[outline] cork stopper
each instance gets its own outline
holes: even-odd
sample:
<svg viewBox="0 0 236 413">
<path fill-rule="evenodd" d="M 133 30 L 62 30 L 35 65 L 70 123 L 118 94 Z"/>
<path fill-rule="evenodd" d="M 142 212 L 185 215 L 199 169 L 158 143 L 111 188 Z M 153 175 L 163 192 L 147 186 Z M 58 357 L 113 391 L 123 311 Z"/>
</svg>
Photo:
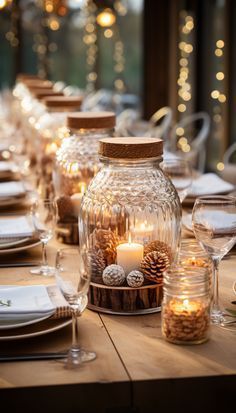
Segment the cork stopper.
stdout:
<svg viewBox="0 0 236 413">
<path fill-rule="evenodd" d="M 52 82 L 48 80 L 32 79 L 24 79 L 23 82 L 30 90 L 33 88 L 37 88 L 46 89 L 50 88 L 51 89 L 53 88 L 53 84 Z"/>
<path fill-rule="evenodd" d="M 54 96 L 59 97 L 63 96 L 63 92 L 57 92 L 52 89 L 35 89 L 31 90 L 31 92 L 34 97 L 39 100 L 45 99 L 46 97 L 50 97 Z"/>
<path fill-rule="evenodd" d="M 55 96 L 50 96 L 43 99 L 43 102 L 47 108 L 69 108 L 67 109 L 74 108 L 80 108 L 82 103 L 82 97 L 72 96 L 59 96 L 53 95 Z"/>
<path fill-rule="evenodd" d="M 115 138 L 104 138 L 99 140 L 99 154 L 105 157 L 111 158 L 124 159 L 135 159 L 150 158 L 154 158 L 162 156 L 163 152 L 163 140 L 155 138 L 137 137 L 117 137 Z"/>
<path fill-rule="evenodd" d="M 116 119 L 115 113 L 111 112 L 105 112 L 100 111 L 102 112 L 82 112 L 74 114 L 70 114 L 67 118 L 67 126 L 72 129 L 111 129 L 115 127 Z"/>
</svg>

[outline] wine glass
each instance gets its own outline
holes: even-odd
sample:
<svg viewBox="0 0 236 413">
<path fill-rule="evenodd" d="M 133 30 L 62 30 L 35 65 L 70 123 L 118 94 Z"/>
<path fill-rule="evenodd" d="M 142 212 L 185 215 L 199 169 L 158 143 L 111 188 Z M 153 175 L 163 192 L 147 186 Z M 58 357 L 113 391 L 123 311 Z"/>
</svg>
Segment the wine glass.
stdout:
<svg viewBox="0 0 236 413">
<path fill-rule="evenodd" d="M 193 207 L 192 216 L 192 222 L 194 233 L 196 238 L 211 258 L 213 265 L 213 299 L 211 311 L 211 320 L 213 324 L 220 324 L 224 319 L 224 313 L 221 309 L 219 303 L 219 265 L 222 258 L 226 255 L 236 242 L 236 198 L 229 196 L 204 196 L 196 199 Z"/>
<path fill-rule="evenodd" d="M 91 361 L 96 358 L 96 353 L 89 351 L 80 348 L 79 342 L 78 325 L 78 318 L 82 313 L 86 307 L 88 301 L 87 297 L 90 281 L 90 271 L 86 271 L 82 257 L 79 248 L 62 248 L 57 251 L 56 260 L 56 271 L 55 275 L 57 284 L 63 295 L 69 304 L 72 312 L 72 344 L 65 362 L 65 367 L 70 368 L 77 368 L 81 363 Z"/>
<path fill-rule="evenodd" d="M 162 162 L 161 167 L 162 169 L 167 175 L 170 179 L 175 187 L 178 193 L 180 200 L 181 204 L 188 194 L 192 184 L 192 168 L 189 162 L 183 159 L 175 158 L 177 159 L 166 159 Z"/>
<path fill-rule="evenodd" d="M 53 237 L 56 224 L 57 214 L 57 206 L 55 201 L 48 199 L 38 199 L 33 202 L 31 209 L 32 220 L 36 236 L 42 241 L 42 265 L 29 271 L 33 274 L 37 274 L 47 276 L 53 276 L 55 272 L 55 267 L 48 266 L 47 253 L 46 248 L 47 244 Z"/>
</svg>

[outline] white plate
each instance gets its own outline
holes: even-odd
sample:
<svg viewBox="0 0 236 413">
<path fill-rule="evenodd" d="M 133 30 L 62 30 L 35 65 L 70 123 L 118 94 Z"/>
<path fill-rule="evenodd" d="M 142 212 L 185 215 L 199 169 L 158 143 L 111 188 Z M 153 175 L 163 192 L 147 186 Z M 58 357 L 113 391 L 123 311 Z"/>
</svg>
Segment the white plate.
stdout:
<svg viewBox="0 0 236 413">
<path fill-rule="evenodd" d="M 24 194 L 23 196 L 16 198 L 18 197 L 13 197 L 5 198 L 4 200 L 0 198 L 0 207 L 10 206 L 20 204 L 26 200 L 26 195 L 28 194 Z"/>
<path fill-rule="evenodd" d="M 24 243 L 30 240 L 30 237 L 26 237 L 28 238 L 22 238 L 17 240 L 17 239 L 7 242 L 2 243 L 0 237 L 0 250 L 6 248 L 17 245 Z"/>
<path fill-rule="evenodd" d="M 34 242 L 23 246 L 19 247 L 12 248 L 0 249 L 0 255 L 6 254 L 10 254 L 19 252 L 25 250 L 35 247 L 41 244 L 41 242 L 42 241 L 38 240 Z"/>
<path fill-rule="evenodd" d="M 4 323 L 0 325 L 0 330 L 7 330 L 22 327 L 36 323 L 40 322 L 50 317 L 54 312 L 51 312 L 46 315 L 42 316 L 44 317 L 37 318 L 22 322 L 17 322 L 15 321 L 14 323 L 6 324 Z"/>
<path fill-rule="evenodd" d="M 69 319 L 59 319 L 51 320 L 47 319 L 32 325 L 27 326 L 20 328 L 4 331 L 0 330 L 0 341 L 3 341 L 16 340 L 34 337 L 56 331 L 67 326 L 72 323 L 71 322 L 71 318 Z"/>
</svg>

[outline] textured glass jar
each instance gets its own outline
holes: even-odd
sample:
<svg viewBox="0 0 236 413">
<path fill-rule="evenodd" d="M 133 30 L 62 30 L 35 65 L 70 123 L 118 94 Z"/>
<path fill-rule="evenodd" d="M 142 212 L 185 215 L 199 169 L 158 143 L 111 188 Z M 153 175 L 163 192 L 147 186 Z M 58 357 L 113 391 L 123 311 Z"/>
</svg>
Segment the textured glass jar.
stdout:
<svg viewBox="0 0 236 413">
<path fill-rule="evenodd" d="M 108 138 L 100 140 L 99 154 L 103 166 L 91 182 L 83 199 L 80 212 L 79 225 L 80 245 L 83 252 L 88 258 L 92 282 L 103 288 L 104 284 L 112 287 L 111 297 L 116 294 L 115 289 L 122 288 L 122 294 L 127 293 L 127 297 L 120 296 L 120 307 L 138 310 L 147 309 L 159 307 L 161 294 L 157 297 L 144 290 L 147 285 L 157 286 L 162 284 L 162 272 L 176 259 L 180 238 L 181 208 L 179 198 L 173 185 L 158 166 L 162 160 L 163 140 L 145 138 Z M 109 305 L 110 298 L 106 300 L 101 296 L 101 302 L 92 302 L 96 307 Z M 119 307 L 114 301 L 111 310 Z M 129 295 L 133 287 L 137 293 Z M 143 289 L 141 294 L 135 287 Z M 94 298 L 96 294 L 92 294 L 89 299 Z"/>
<path fill-rule="evenodd" d="M 210 258 L 202 248 L 196 239 L 183 239 L 181 241 L 178 260 L 179 264 L 183 266 L 197 267 L 210 268 L 212 267 L 212 264 Z"/>
<path fill-rule="evenodd" d="M 67 118 L 67 126 L 69 130 L 69 136 L 63 139 L 61 145 L 56 154 L 55 169 L 53 173 L 53 182 L 57 199 L 59 216 L 58 229 L 58 236 L 63 242 L 73 244 L 78 242 L 78 216 L 82 197 L 90 181 L 93 177 L 100 167 L 98 152 L 99 139 L 110 136 L 111 138 L 114 134 L 115 122 L 116 121 L 114 112 L 79 112 L 81 113 L 70 114 Z"/>
<path fill-rule="evenodd" d="M 210 328 L 210 324 L 211 288 L 211 272 L 209 268 L 187 267 L 175 266 L 164 273 L 163 282 L 162 320 L 162 334 L 166 340 L 176 344 L 199 344 L 204 342 L 209 338 Z"/>
<path fill-rule="evenodd" d="M 38 119 L 34 126 L 35 128 L 35 151 L 37 155 L 37 165 L 39 166 L 38 173 L 38 178 L 40 187 L 39 189 L 44 198 L 48 198 L 54 196 L 54 189 L 52 183 L 52 172 L 54 168 L 56 153 L 63 138 L 69 135 L 69 131 L 66 125 L 66 120 L 69 114 L 69 113 L 79 111 L 82 101 L 81 97 L 52 96 L 43 98 L 43 102 L 45 107 L 45 111 Z"/>
</svg>

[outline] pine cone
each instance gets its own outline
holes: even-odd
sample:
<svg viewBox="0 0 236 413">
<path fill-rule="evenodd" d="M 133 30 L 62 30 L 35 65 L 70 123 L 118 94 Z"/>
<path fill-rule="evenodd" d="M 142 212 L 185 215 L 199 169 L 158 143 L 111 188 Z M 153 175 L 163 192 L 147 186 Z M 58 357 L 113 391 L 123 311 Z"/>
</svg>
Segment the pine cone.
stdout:
<svg viewBox="0 0 236 413">
<path fill-rule="evenodd" d="M 57 199 L 57 201 L 58 213 L 60 221 L 64 221 L 69 217 L 73 216 L 73 205 L 70 196 L 62 196 Z"/>
<path fill-rule="evenodd" d="M 124 270 L 120 265 L 112 264 L 105 268 L 105 269 L 102 276 L 104 284 L 106 285 L 113 286 L 119 286 L 123 284 L 125 280 L 125 274 Z"/>
<path fill-rule="evenodd" d="M 115 235 L 111 230 L 97 229 L 95 229 L 91 235 L 91 243 L 92 247 L 96 250 L 101 250 L 106 263 L 106 265 L 114 264 L 116 260 L 116 247 L 118 243 L 118 239 Z"/>
<path fill-rule="evenodd" d="M 142 286 L 144 281 L 144 277 L 142 273 L 141 272 L 137 270 L 132 270 L 128 275 L 126 279 L 127 280 L 127 284 L 131 287 L 136 288 Z"/>
<path fill-rule="evenodd" d="M 158 240 L 154 240 L 156 241 L 152 241 L 145 246 L 144 249 L 144 256 L 153 251 L 156 251 L 164 253 L 168 256 L 169 260 L 171 261 L 172 254 L 171 249 L 166 243 Z"/>
<path fill-rule="evenodd" d="M 88 256 L 91 273 L 91 280 L 96 283 L 103 283 L 102 276 L 102 274 L 106 266 L 106 263 L 103 254 L 101 250 L 91 250 L 88 252 Z"/>
<path fill-rule="evenodd" d="M 165 253 L 157 251 L 152 251 L 145 256 L 141 262 L 140 267 L 140 268 L 144 275 L 146 279 L 159 283 L 162 282 L 162 275 L 165 270 L 169 267 L 170 263 L 169 257 Z"/>
</svg>

